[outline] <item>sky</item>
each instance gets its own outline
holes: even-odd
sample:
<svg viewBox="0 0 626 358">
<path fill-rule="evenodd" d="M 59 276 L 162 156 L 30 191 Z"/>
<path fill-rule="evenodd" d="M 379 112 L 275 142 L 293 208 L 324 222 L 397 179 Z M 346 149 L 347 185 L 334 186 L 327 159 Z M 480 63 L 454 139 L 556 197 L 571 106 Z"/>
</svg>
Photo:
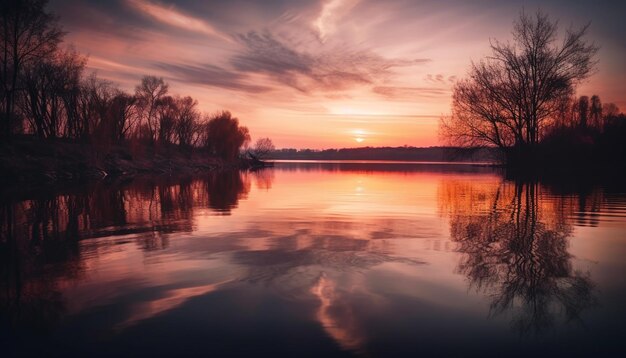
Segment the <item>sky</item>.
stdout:
<svg viewBox="0 0 626 358">
<path fill-rule="evenodd" d="M 599 95 L 604 103 L 613 102 L 626 111 L 626 1 L 537 1 L 385 0 L 336 0 L 190 1 L 114 0 L 102 1 L 52 0 L 48 7 L 58 15 L 67 34 L 64 40 L 88 57 L 87 69 L 131 92 L 145 74 L 163 77 L 170 85 L 170 93 L 195 97 L 202 111 L 209 113 L 228 110 L 251 130 L 252 140 L 270 136 L 277 148 L 311 148 L 315 149 L 368 146 L 431 146 L 445 144 L 438 132 L 439 117 L 450 113 L 452 87 L 455 81 L 467 75 L 470 63 L 489 55 L 489 39 L 510 40 L 513 22 L 522 11 L 534 12 L 540 9 L 559 22 L 561 32 L 591 23 L 587 39 L 600 47 L 596 72 L 577 87 L 580 95 Z"/>
</svg>

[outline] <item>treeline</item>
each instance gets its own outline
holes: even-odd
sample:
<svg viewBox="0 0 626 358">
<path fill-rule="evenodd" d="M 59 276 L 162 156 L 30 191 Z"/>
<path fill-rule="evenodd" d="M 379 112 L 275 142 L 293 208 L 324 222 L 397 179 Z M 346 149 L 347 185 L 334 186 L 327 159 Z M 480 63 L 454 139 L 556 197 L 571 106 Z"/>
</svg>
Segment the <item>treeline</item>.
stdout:
<svg viewBox="0 0 626 358">
<path fill-rule="evenodd" d="M 548 163 L 559 163 L 565 165 L 592 163 L 596 165 L 607 165 L 626 166 L 626 117 L 614 103 L 602 104 L 599 95 L 590 96 L 568 97 L 563 100 L 555 114 L 553 122 L 547 128 L 538 145 L 536 159 Z"/>
<path fill-rule="evenodd" d="M 87 74 L 85 68 L 87 58 L 70 47 L 66 48 L 62 46 L 64 34 L 57 17 L 45 11 L 46 0 L 2 1 L 0 24 L 0 84 L 0 134 L 5 141 L 26 134 L 42 139 L 63 138 L 67 140 L 92 145 L 95 150 L 105 151 L 113 145 L 126 144 L 143 144 L 152 148 L 159 148 L 175 146 L 187 151 L 198 147 L 209 155 L 229 160 L 236 158 L 242 149 L 250 140 L 249 130 L 227 111 L 211 115 L 201 113 L 198 108 L 198 101 L 189 96 L 172 95 L 169 85 L 161 78 L 146 75 L 136 87 L 134 93 L 127 93 L 111 82 L 99 78 L 94 74 Z"/>
<path fill-rule="evenodd" d="M 272 151 L 268 156 L 273 159 L 292 160 L 300 159 L 309 160 L 376 160 L 399 161 L 427 161 L 432 162 L 455 161 L 465 161 L 484 162 L 497 160 L 497 150 L 488 148 L 475 149 L 471 148 L 435 147 L 420 147 L 402 146 L 400 147 L 372 147 L 350 148 L 317 150 L 307 149 L 295 149 L 289 148 Z"/>
</svg>

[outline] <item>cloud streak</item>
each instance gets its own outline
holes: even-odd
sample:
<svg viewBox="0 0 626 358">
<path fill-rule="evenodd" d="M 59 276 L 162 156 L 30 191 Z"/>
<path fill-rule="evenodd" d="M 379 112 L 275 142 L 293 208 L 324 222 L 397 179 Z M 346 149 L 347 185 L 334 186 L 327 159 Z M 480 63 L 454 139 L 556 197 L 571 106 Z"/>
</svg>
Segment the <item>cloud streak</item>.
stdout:
<svg viewBox="0 0 626 358">
<path fill-rule="evenodd" d="M 432 98 L 448 96 L 451 94 L 450 89 L 446 89 L 433 87 L 410 87 L 388 86 L 377 86 L 372 89 L 373 92 L 390 100 L 400 101 L 415 100 L 422 98 Z"/>
<path fill-rule="evenodd" d="M 239 73 L 232 72 L 218 66 L 206 64 L 201 65 L 162 63 L 156 63 L 155 67 L 165 71 L 173 78 L 180 82 L 192 83 L 232 90 L 241 91 L 249 93 L 257 93 L 267 92 L 272 89 L 267 86 L 252 84 L 248 83 L 246 76 Z"/>
<path fill-rule="evenodd" d="M 337 25 L 336 24 L 340 19 L 344 15 L 357 4 L 361 0 L 329 0 L 324 3 L 320 14 L 312 24 L 317 31 L 321 42 L 325 42 L 336 30 Z"/>
<path fill-rule="evenodd" d="M 341 91 L 348 90 L 360 85 L 371 85 L 381 82 L 393 74 L 393 69 L 397 67 L 408 66 L 425 63 L 428 59 L 407 60 L 387 59 L 367 49 L 354 50 L 337 47 L 331 49 L 319 48 L 314 52 L 307 52 L 278 39 L 275 35 L 269 32 L 260 33 L 254 31 L 237 35 L 237 41 L 244 46 L 242 51 L 231 58 L 231 63 L 237 70 L 249 73 L 260 73 L 268 76 L 275 81 L 305 93 L 320 91 L 325 92 Z"/>
<path fill-rule="evenodd" d="M 214 28 L 211 24 L 204 20 L 186 14 L 178 10 L 172 6 L 166 6 L 144 0 L 128 0 L 128 4 L 145 15 L 167 25 L 179 28 L 185 30 L 203 34 L 220 38 L 227 41 L 231 41 L 231 39 Z"/>
<path fill-rule="evenodd" d="M 447 85 L 455 83 L 457 79 L 457 76 L 453 75 L 447 77 L 442 74 L 427 74 L 423 81 L 425 81 L 429 83 Z"/>
</svg>

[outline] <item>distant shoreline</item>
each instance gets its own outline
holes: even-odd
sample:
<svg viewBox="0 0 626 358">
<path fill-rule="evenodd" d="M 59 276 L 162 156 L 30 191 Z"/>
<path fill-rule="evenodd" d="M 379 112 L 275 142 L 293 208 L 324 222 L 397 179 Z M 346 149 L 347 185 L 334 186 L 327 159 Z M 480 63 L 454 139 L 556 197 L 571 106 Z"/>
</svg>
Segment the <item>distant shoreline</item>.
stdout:
<svg viewBox="0 0 626 358">
<path fill-rule="evenodd" d="M 361 160 L 339 159 L 279 159 L 269 158 L 266 160 L 276 163 L 327 163 L 331 164 L 335 163 L 342 164 L 404 164 L 427 165 L 466 165 L 473 166 L 496 167 L 502 167 L 503 164 L 495 162 L 488 162 L 452 161 L 418 161 L 396 160 L 392 159 L 386 160 L 366 160 L 368 159 Z"/>
<path fill-rule="evenodd" d="M 421 147 L 402 146 L 398 147 L 369 147 L 347 148 L 318 150 L 306 149 L 294 149 L 288 148 L 276 150 L 268 154 L 267 157 L 273 160 L 359 160 L 374 161 L 378 160 L 385 161 L 426 162 L 439 162 L 443 163 L 456 162 L 473 162 L 488 163 L 501 162 L 499 149 L 495 148 L 465 148 L 438 146 L 439 147 Z"/>
</svg>

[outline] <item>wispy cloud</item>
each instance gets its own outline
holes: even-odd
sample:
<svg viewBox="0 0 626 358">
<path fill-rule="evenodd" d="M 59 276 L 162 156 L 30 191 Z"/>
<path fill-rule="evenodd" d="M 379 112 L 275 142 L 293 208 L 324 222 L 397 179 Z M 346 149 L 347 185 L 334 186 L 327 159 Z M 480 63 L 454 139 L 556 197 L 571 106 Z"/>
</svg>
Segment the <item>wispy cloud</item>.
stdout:
<svg viewBox="0 0 626 358">
<path fill-rule="evenodd" d="M 326 41 L 328 37 L 334 33 L 336 29 L 336 24 L 340 19 L 344 15 L 361 0 L 329 0 L 324 3 L 321 11 L 318 17 L 314 20 L 313 25 L 318 32 L 319 37 L 322 42 Z"/>
<path fill-rule="evenodd" d="M 173 5 L 167 6 L 144 0 L 128 0 L 128 2 L 132 7 L 146 15 L 164 24 L 186 30 L 216 37 L 229 41 L 232 41 L 229 37 L 215 29 L 211 24 L 204 20 L 184 13 L 176 9 Z"/>
<path fill-rule="evenodd" d="M 278 39 L 270 32 L 250 32 L 243 35 L 238 35 L 237 40 L 244 46 L 243 51 L 231 58 L 232 65 L 239 71 L 265 74 L 276 81 L 305 93 L 316 91 L 342 91 L 361 85 L 371 85 L 382 81 L 393 73 L 393 68 L 397 67 L 414 65 L 430 61 L 426 59 L 409 60 L 395 59 L 387 59 L 367 49 L 354 50 L 347 48 L 318 48 L 311 52 L 297 49 L 296 47 Z"/>
<path fill-rule="evenodd" d="M 427 74 L 423 80 L 429 83 L 438 84 L 448 85 L 452 84 L 456 81 L 457 77 L 458 76 L 452 75 L 447 77 L 442 74 Z"/>
<path fill-rule="evenodd" d="M 371 90 L 375 93 L 384 97 L 389 100 L 403 101 L 420 98 L 429 97 L 429 98 L 438 97 L 449 96 L 451 92 L 449 89 L 445 89 L 432 87 L 409 87 L 387 86 L 376 86 Z"/>
<path fill-rule="evenodd" d="M 158 63 L 154 66 L 165 71 L 171 77 L 181 82 L 192 83 L 232 90 L 241 91 L 251 93 L 258 93 L 270 91 L 271 87 L 248 83 L 247 79 L 245 75 L 227 70 L 218 66 L 206 64 L 201 65 L 185 64 Z"/>
</svg>

